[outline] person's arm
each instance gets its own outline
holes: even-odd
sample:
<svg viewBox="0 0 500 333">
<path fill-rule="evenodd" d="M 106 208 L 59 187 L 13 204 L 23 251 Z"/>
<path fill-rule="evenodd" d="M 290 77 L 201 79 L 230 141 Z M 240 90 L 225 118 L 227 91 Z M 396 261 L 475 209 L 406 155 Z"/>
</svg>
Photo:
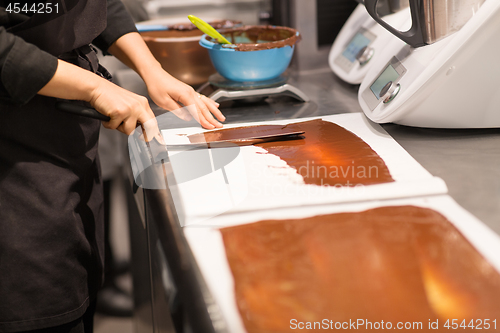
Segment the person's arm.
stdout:
<svg viewBox="0 0 500 333">
<path fill-rule="evenodd" d="M 96 110 L 105 115 L 109 116 L 111 120 L 102 124 L 107 128 L 117 129 L 126 134 L 132 133 L 135 129 L 138 123 L 145 125 L 149 120 L 154 119 L 154 115 L 146 98 L 142 96 L 135 94 L 116 85 L 91 72 L 74 65 L 58 59 L 57 70 L 52 78 L 38 93 L 42 95 L 73 100 L 80 100 L 89 102 Z"/>
<path fill-rule="evenodd" d="M 6 31 L 4 27 L 0 25 L 0 99 L 8 104 L 23 105 L 33 98 L 37 93 L 53 76 L 57 68 L 57 58 L 48 53 L 41 50 L 34 45 L 26 42 L 22 39 Z M 2 18 L 2 13 L 0 9 L 0 21 Z"/>
<path fill-rule="evenodd" d="M 89 71 L 60 60 L 35 46 L 8 32 L 0 25 L 0 98 L 8 103 L 20 105 L 27 103 L 37 94 L 53 97 L 74 100 L 80 100 L 90 102 L 99 112 L 111 117 L 111 121 L 103 123 L 105 127 L 117 129 L 129 135 L 136 127 L 138 122 L 152 128 L 155 132 L 155 121 L 147 121 L 155 118 L 146 98 L 132 93 L 112 83 Z"/>
<path fill-rule="evenodd" d="M 222 124 L 215 119 L 212 114 L 216 116 L 220 121 L 224 121 L 225 118 L 218 108 L 218 104 L 209 98 L 199 94 L 190 86 L 178 80 L 163 70 L 160 64 L 154 57 L 145 43 L 142 37 L 136 32 L 132 32 L 122 36 L 114 43 L 109 47 L 108 51 L 128 66 L 136 71 L 143 79 L 147 86 L 149 95 L 156 104 L 161 107 L 168 110 L 175 110 L 183 106 L 195 105 L 197 110 L 193 116 L 203 127 L 207 128 L 222 127 Z"/>
<path fill-rule="evenodd" d="M 185 112 L 175 112 L 188 110 L 195 119 L 205 128 L 223 127 L 220 123 L 213 118 L 212 113 L 221 121 L 226 119 L 218 109 L 218 104 L 206 97 L 196 93 L 192 87 L 174 78 L 162 69 L 139 34 L 131 17 L 120 0 L 107 0 L 107 28 L 92 42 L 106 54 L 111 53 L 127 65 L 138 72 L 147 85 L 149 96 L 160 107 L 172 111 L 184 120 Z M 182 105 L 191 107 L 180 109 Z"/>
</svg>

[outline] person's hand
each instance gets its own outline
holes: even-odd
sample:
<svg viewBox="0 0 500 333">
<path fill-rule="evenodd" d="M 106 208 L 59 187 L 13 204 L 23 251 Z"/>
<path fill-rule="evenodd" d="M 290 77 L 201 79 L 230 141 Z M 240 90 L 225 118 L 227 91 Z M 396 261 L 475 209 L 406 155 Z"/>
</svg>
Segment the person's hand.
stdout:
<svg viewBox="0 0 500 333">
<path fill-rule="evenodd" d="M 103 122 L 103 126 L 109 129 L 116 129 L 128 135 L 130 135 L 136 128 L 139 123 L 142 127 L 146 142 L 156 138 L 160 143 L 163 142 L 158 127 L 155 116 L 150 107 L 147 98 L 136 94 L 122 88 L 108 81 L 103 80 L 92 93 L 90 103 L 97 111 L 112 118 L 107 122 Z"/>
<path fill-rule="evenodd" d="M 210 129 L 223 127 L 219 121 L 223 121 L 226 119 L 218 108 L 219 104 L 207 97 L 198 93 L 190 86 L 176 79 L 162 69 L 158 69 L 153 72 L 149 73 L 147 77 L 144 77 L 148 90 L 149 95 L 154 102 L 160 107 L 172 111 L 180 118 L 186 120 L 190 120 L 190 117 L 184 112 L 175 112 L 179 109 L 188 111 L 193 118 L 205 128 Z M 219 120 L 217 121 L 214 116 Z"/>
<path fill-rule="evenodd" d="M 224 121 L 225 118 L 218 108 L 218 104 L 207 97 L 199 94 L 190 86 L 176 79 L 166 72 L 152 54 L 140 34 L 136 32 L 131 32 L 120 37 L 109 47 L 108 51 L 128 66 L 136 71 L 142 78 L 146 84 L 149 96 L 160 107 L 173 112 L 182 119 L 189 120 L 186 113 L 182 112 L 178 112 L 181 108 L 188 111 L 192 117 L 207 129 L 219 128 L 223 125 L 218 121 Z M 217 121 L 214 116 L 219 120 Z"/>
<path fill-rule="evenodd" d="M 41 95 L 71 100 L 79 100 L 88 102 L 99 112 L 111 118 L 109 122 L 102 122 L 105 127 L 111 129 L 117 129 L 125 134 L 130 135 L 136 128 L 138 123 L 141 124 L 146 142 L 156 138 L 161 144 L 163 141 L 160 134 L 155 116 L 150 107 L 148 101 L 145 97 L 135 94 L 118 86 L 87 70 L 66 62 L 62 60 L 58 60 L 58 67 L 52 79 L 37 93 Z"/>
</svg>

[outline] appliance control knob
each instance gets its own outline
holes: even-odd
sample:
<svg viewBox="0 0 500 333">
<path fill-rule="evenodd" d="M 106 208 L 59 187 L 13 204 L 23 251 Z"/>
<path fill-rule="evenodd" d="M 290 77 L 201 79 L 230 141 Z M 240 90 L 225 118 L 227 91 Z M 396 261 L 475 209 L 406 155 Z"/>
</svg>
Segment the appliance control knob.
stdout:
<svg viewBox="0 0 500 333">
<path fill-rule="evenodd" d="M 382 100 L 384 104 L 391 102 L 396 96 L 399 93 L 400 89 L 400 84 L 395 84 L 391 81 L 389 81 L 382 89 L 379 95 L 379 96 Z"/>
<path fill-rule="evenodd" d="M 375 51 L 374 50 L 374 49 L 368 46 L 365 46 L 360 50 L 356 56 L 356 58 L 360 64 L 362 66 L 369 62 L 373 56 Z"/>
</svg>

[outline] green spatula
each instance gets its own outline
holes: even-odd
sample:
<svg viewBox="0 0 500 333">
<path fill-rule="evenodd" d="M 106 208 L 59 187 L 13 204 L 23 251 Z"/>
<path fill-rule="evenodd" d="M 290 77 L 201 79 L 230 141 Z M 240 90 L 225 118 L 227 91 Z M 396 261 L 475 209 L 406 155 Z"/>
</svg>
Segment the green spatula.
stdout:
<svg viewBox="0 0 500 333">
<path fill-rule="evenodd" d="M 203 32 L 209 36 L 215 39 L 218 43 L 223 44 L 232 44 L 226 39 L 210 25 L 206 22 L 197 17 L 192 15 L 188 15 L 188 19 L 198 28 Z"/>
</svg>

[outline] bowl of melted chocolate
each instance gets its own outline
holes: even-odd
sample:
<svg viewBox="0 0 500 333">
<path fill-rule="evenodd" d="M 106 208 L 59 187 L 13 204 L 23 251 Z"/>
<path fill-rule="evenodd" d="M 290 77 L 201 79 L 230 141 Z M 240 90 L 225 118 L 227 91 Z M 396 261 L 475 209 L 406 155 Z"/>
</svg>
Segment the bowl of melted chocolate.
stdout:
<svg viewBox="0 0 500 333">
<path fill-rule="evenodd" d="M 190 22 L 184 19 L 180 20 L 165 20 L 142 22 L 138 25 L 139 31 L 152 53 L 166 71 L 178 79 L 190 85 L 196 86 L 207 82 L 209 76 L 216 72 L 209 58 L 207 50 L 199 45 L 199 40 L 203 33 Z M 209 20 L 209 23 L 217 29 L 237 27 L 235 26 L 241 26 L 241 21 L 227 20 Z"/>
<path fill-rule="evenodd" d="M 225 78 L 233 81 L 242 82 L 251 82 L 269 80 L 277 77 L 283 73 L 287 68 L 291 60 L 294 50 L 295 44 L 299 41 L 301 37 L 298 31 L 292 28 L 276 26 L 244 26 L 228 29 L 223 29 L 219 32 L 232 44 L 221 44 L 207 35 L 203 35 L 200 41 L 200 45 L 207 49 L 213 64 L 218 73 Z"/>
</svg>

